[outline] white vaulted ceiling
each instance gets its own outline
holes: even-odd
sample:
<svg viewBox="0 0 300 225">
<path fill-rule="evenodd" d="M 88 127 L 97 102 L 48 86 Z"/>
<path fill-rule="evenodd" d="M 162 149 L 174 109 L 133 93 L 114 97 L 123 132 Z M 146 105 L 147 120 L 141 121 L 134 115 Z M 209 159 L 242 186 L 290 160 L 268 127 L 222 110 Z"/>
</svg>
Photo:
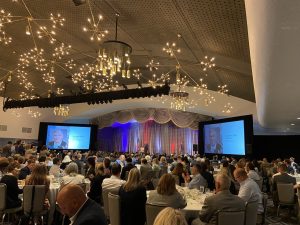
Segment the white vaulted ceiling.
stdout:
<svg viewBox="0 0 300 225">
<path fill-rule="evenodd" d="M 300 2 L 296 0 L 291 0 L 287 1 L 281 0 L 245 0 L 248 29 L 251 60 L 257 109 L 258 120 L 261 126 L 276 129 L 280 129 L 283 131 L 300 131 L 300 120 L 296 119 L 300 117 L 300 106 L 299 102 L 300 96 L 300 88 L 299 90 L 300 79 Z M 291 123 L 296 124 L 291 127 Z"/>
</svg>

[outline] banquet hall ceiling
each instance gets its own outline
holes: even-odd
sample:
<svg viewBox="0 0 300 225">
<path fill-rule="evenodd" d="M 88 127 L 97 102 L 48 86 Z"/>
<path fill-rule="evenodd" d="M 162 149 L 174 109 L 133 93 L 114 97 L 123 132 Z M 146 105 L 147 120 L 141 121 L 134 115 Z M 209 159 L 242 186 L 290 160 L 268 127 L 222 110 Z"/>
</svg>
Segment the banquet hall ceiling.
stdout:
<svg viewBox="0 0 300 225">
<path fill-rule="evenodd" d="M 152 58 L 160 62 L 161 66 L 157 73 L 165 73 L 175 68 L 176 62 L 173 58 L 168 57 L 162 50 L 166 43 L 175 41 L 181 50 L 178 59 L 182 67 L 196 82 L 203 77 L 210 90 L 217 90 L 218 85 L 227 84 L 231 95 L 254 102 L 255 100 L 249 50 L 245 5 L 244 0 L 121 0 L 91 0 L 92 12 L 96 15 L 101 14 L 104 20 L 100 22 L 102 29 L 110 31 L 103 40 L 114 39 L 115 19 L 115 12 L 119 13 L 118 39 L 131 45 L 133 49 L 131 60 L 131 68 L 141 70 L 142 74 L 141 83 L 147 83 L 152 74 L 146 66 Z M 73 57 L 77 66 L 72 71 L 66 71 L 60 67 L 55 68 L 56 83 L 53 88 L 65 88 L 65 95 L 71 95 L 80 90 L 78 85 L 74 84 L 70 78 L 71 74 L 76 72 L 80 65 L 92 62 L 96 57 L 100 42 L 91 42 L 87 33 L 83 32 L 82 28 L 87 25 L 87 18 L 91 16 L 87 3 L 76 7 L 72 0 L 53 0 L 49 1 L 41 0 L 24 0 L 34 18 L 49 18 L 50 13 L 56 14 L 60 13 L 66 20 L 63 27 L 57 27 L 56 36 L 57 42 L 50 46 L 46 38 L 35 40 L 38 48 L 43 48 L 46 57 L 51 58 L 53 50 L 61 42 L 71 46 L 70 55 L 66 56 L 64 62 Z M 25 34 L 27 21 L 5 24 L 5 32 L 12 37 L 12 42 L 7 45 L 0 44 L 0 80 L 7 81 L 9 75 L 9 71 L 13 71 L 11 82 L 7 83 L 6 91 L 1 95 L 18 98 L 21 91 L 26 91 L 17 77 L 16 70 L 20 55 L 34 48 L 34 43 L 31 37 Z M 31 93 L 43 97 L 47 96 L 50 85 L 44 82 L 42 78 L 42 72 L 37 71 L 32 67 L 27 67 L 27 79 L 32 82 L 35 90 Z M 1 0 L 0 8 L 14 16 L 29 16 L 21 0 L 15 2 L 11 0 Z M 216 67 L 205 74 L 199 64 L 206 55 L 215 58 Z M 119 78 L 119 84 L 136 84 L 136 79 L 127 79 Z M 49 25 L 49 21 L 40 20 L 39 24 Z M 177 34 L 181 34 L 182 38 L 178 40 Z"/>
</svg>

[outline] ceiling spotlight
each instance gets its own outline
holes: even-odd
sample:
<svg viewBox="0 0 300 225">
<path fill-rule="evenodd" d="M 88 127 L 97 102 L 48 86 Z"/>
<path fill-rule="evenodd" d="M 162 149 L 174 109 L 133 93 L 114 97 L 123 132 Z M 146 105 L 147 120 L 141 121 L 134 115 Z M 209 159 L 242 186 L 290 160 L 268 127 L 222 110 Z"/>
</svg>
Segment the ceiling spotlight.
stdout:
<svg viewBox="0 0 300 225">
<path fill-rule="evenodd" d="M 289 124 L 292 126 L 295 126 L 295 124 L 293 123 Z"/>
<path fill-rule="evenodd" d="M 76 7 L 77 6 L 87 3 L 86 2 L 86 0 L 73 0 L 73 1 Z"/>
<path fill-rule="evenodd" d="M 298 117 L 297 120 L 300 120 L 300 117 Z"/>
<path fill-rule="evenodd" d="M 138 88 L 141 89 L 142 87 L 142 85 L 138 80 L 137 85 L 138 83 Z"/>
</svg>

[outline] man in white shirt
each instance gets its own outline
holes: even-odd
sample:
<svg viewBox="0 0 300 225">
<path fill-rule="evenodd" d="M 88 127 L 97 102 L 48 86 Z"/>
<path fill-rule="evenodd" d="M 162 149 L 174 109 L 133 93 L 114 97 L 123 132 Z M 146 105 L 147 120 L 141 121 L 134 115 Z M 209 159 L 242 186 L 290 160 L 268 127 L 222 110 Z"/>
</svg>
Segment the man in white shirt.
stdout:
<svg viewBox="0 0 300 225">
<path fill-rule="evenodd" d="M 108 190 L 117 189 L 118 189 L 122 186 L 121 185 L 125 183 L 126 181 L 120 179 L 121 170 L 121 166 L 118 164 L 116 163 L 112 165 L 112 176 L 109 178 L 105 178 L 102 183 L 102 191 L 104 192 Z"/>
<path fill-rule="evenodd" d="M 69 216 L 71 222 L 70 225 L 107 225 L 107 223 L 103 210 L 99 204 L 88 198 L 86 196 L 84 192 L 80 186 L 76 185 L 69 184 L 64 187 L 58 194 L 57 198 L 57 202 L 63 214 Z"/>
<path fill-rule="evenodd" d="M 257 201 L 258 203 L 258 213 L 262 213 L 264 211 L 262 203 L 262 194 L 257 183 L 252 179 L 248 178 L 247 174 L 245 170 L 241 168 L 239 168 L 234 171 L 234 177 L 236 181 L 240 184 L 240 187 L 238 195 L 241 198 L 245 201 L 248 202 L 253 202 Z"/>
</svg>

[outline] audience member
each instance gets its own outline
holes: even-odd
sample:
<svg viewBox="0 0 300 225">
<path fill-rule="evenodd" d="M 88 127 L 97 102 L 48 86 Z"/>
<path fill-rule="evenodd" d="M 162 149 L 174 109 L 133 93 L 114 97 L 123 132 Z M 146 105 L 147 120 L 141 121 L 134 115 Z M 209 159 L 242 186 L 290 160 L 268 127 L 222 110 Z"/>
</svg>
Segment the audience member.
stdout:
<svg viewBox="0 0 300 225">
<path fill-rule="evenodd" d="M 186 202 L 183 198 L 181 194 L 177 191 L 174 177 L 170 174 L 164 174 L 160 179 L 156 190 L 150 191 L 149 196 L 147 200 L 148 203 L 158 205 L 162 205 L 169 206 L 173 208 L 183 208 L 186 206 Z"/>
<path fill-rule="evenodd" d="M 289 183 L 293 184 L 295 189 L 297 189 L 300 185 L 297 185 L 296 182 L 296 178 L 291 176 L 287 173 L 287 168 L 286 164 L 282 163 L 281 162 L 278 166 L 278 174 L 273 175 L 272 182 L 272 190 L 274 206 L 277 207 L 278 205 L 278 201 L 277 184 L 280 183 Z"/>
<path fill-rule="evenodd" d="M 47 177 L 47 167 L 43 164 L 36 164 L 33 169 L 31 175 L 27 176 L 25 181 L 25 185 L 45 185 L 46 189 L 45 187 L 45 208 L 49 208 L 49 202 L 47 198 L 47 196 L 49 189 L 50 185 L 50 181 Z"/>
<path fill-rule="evenodd" d="M 129 172 L 132 168 L 136 167 L 132 164 L 132 158 L 128 157 L 127 159 L 126 157 L 126 164 L 122 169 L 121 176 L 120 176 L 122 180 L 126 180 L 127 179 L 126 174 L 127 172 L 127 177 Z"/>
<path fill-rule="evenodd" d="M 202 169 L 199 163 L 197 163 L 193 165 L 192 170 L 192 176 L 193 174 L 192 180 L 189 175 L 185 176 L 185 182 L 188 183 L 188 187 L 191 189 L 195 189 L 193 188 L 199 189 L 200 186 L 206 187 L 208 186 L 207 183 L 206 179 L 201 175 L 202 171 Z M 175 169 L 173 171 L 177 169 L 175 167 Z"/>
<path fill-rule="evenodd" d="M 219 173 L 221 174 L 218 174 L 215 181 L 216 187 L 216 194 L 205 199 L 204 204 L 200 212 L 199 213 L 199 218 L 196 219 L 192 221 L 192 225 L 201 225 L 209 223 L 211 225 L 215 225 L 216 223 L 216 214 L 218 210 L 229 210 L 234 211 L 245 210 L 245 201 L 237 196 L 231 194 L 229 190 L 231 181 L 229 177 L 223 173 Z"/>
<path fill-rule="evenodd" d="M 248 177 L 254 180 L 255 181 L 259 181 L 261 179 L 257 172 L 255 171 L 255 167 L 253 163 L 251 162 L 247 162 L 246 165 L 246 167 L 245 167 Z"/>
<path fill-rule="evenodd" d="M 70 218 L 71 224 L 76 225 L 107 225 L 106 218 L 102 209 L 101 206 L 92 200 L 87 198 L 83 190 L 77 185 L 69 184 L 64 187 L 58 194 L 57 198 L 57 202 L 63 214 L 68 216 Z"/>
<path fill-rule="evenodd" d="M 112 166 L 112 176 L 109 178 L 105 178 L 102 183 L 102 187 L 103 193 L 105 190 L 118 189 L 122 186 L 121 185 L 125 183 L 125 181 L 120 179 L 121 167 L 119 164 L 115 163 Z"/>
<path fill-rule="evenodd" d="M 97 163 L 96 165 L 95 176 L 91 181 L 90 191 L 87 193 L 88 197 L 92 199 L 101 205 L 103 205 L 102 192 L 102 184 L 104 179 L 109 177 L 109 175 L 105 175 L 104 172 L 104 164 L 102 163 Z"/>
<path fill-rule="evenodd" d="M 262 213 L 264 211 L 262 201 L 262 195 L 259 187 L 257 183 L 252 179 L 248 177 L 246 171 L 243 169 L 239 168 L 234 171 L 234 175 L 235 179 L 240 185 L 238 196 L 246 202 L 258 202 L 258 210 L 257 208 L 258 213 Z"/>
<path fill-rule="evenodd" d="M 187 220 L 186 222 L 185 216 L 182 212 L 176 209 L 174 209 L 170 207 L 167 207 L 161 211 L 156 217 L 153 225 L 187 225 Z"/>
<path fill-rule="evenodd" d="M 49 175 L 54 175 L 52 176 L 57 177 L 61 176 L 61 172 L 62 172 L 60 168 L 60 164 L 61 162 L 59 158 L 54 158 L 53 160 L 53 164 L 50 169 L 49 171 Z"/>
<path fill-rule="evenodd" d="M 212 173 L 209 172 L 207 168 L 207 163 L 200 163 L 202 170 L 201 175 L 203 176 L 207 183 L 207 186 L 211 191 L 215 189 L 215 183 L 214 178 L 212 174 Z"/>
<path fill-rule="evenodd" d="M 146 220 L 145 205 L 147 199 L 146 194 L 146 189 L 141 183 L 139 170 L 136 168 L 132 168 L 129 173 L 127 182 L 120 188 L 119 192 L 121 208 L 121 225 L 144 225 Z"/>
<path fill-rule="evenodd" d="M 93 156 L 89 156 L 87 159 L 86 164 L 87 162 L 87 167 L 86 174 L 85 176 L 91 180 L 94 178 L 95 174 L 95 162 L 96 164 L 95 157 Z"/>
<path fill-rule="evenodd" d="M 27 176 L 31 174 L 32 171 L 35 166 L 35 160 L 33 159 L 28 159 L 27 161 L 27 165 L 23 168 L 20 170 L 19 176 L 19 180 L 23 180 L 26 179 Z"/>
<path fill-rule="evenodd" d="M 83 184 L 85 179 L 83 175 L 79 174 L 78 173 L 78 167 L 76 163 L 75 162 L 71 162 L 71 163 L 67 165 L 66 169 L 64 170 L 65 176 L 62 177 L 61 183 L 61 187 L 62 187 L 68 184 L 74 184 L 78 185 L 79 184 Z"/>
<path fill-rule="evenodd" d="M 18 198 L 18 195 L 22 193 L 22 189 L 20 189 L 19 190 L 17 177 L 13 174 L 13 170 L 16 169 L 14 164 L 9 164 L 9 162 L 7 158 L 1 157 L 0 160 L 0 170 L 2 174 L 2 177 L 0 183 L 2 183 L 6 184 L 6 208 L 8 209 L 12 208 L 19 207 L 22 205 L 22 201 Z"/>
</svg>

